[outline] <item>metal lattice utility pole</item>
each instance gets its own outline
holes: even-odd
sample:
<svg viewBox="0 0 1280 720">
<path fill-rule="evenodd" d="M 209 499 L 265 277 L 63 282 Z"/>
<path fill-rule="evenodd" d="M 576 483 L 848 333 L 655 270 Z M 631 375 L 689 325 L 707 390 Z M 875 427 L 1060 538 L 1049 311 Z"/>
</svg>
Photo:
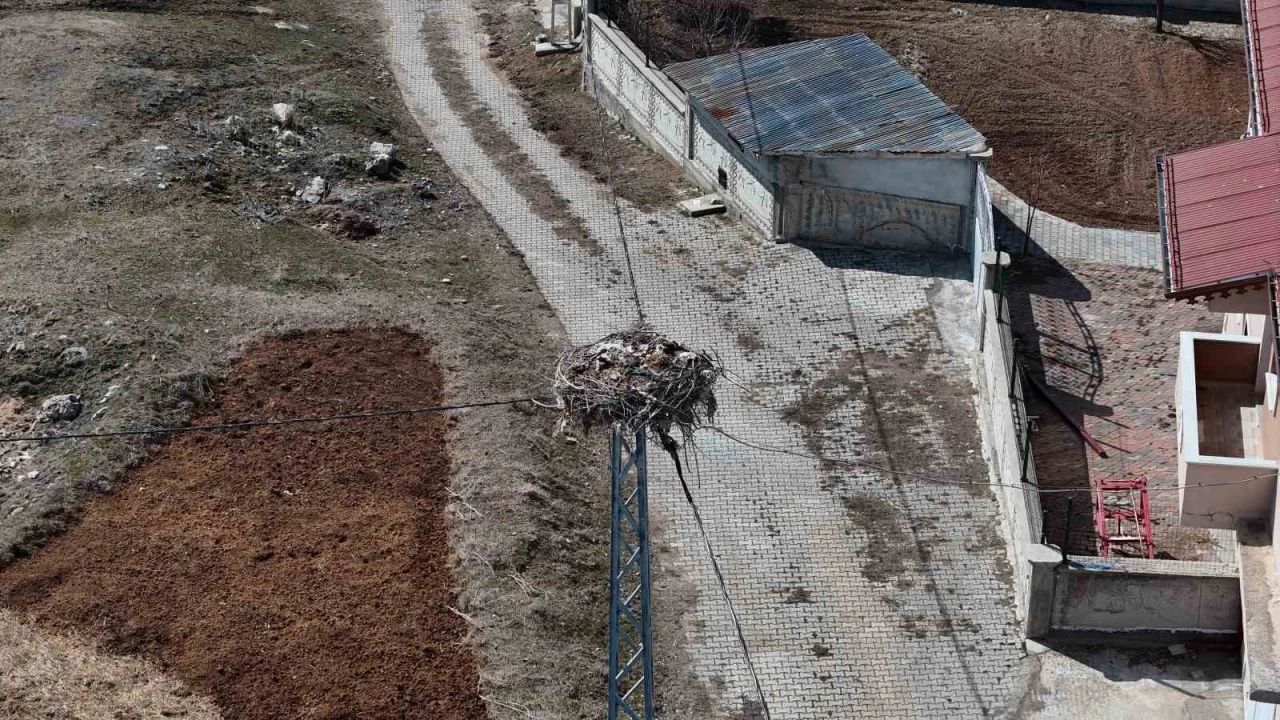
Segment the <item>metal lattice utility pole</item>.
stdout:
<svg viewBox="0 0 1280 720">
<path fill-rule="evenodd" d="M 615 429 L 611 435 L 612 510 L 610 559 L 609 671 L 608 682 L 608 720 L 654 720 L 653 670 L 651 648 L 650 565 L 647 501 L 647 465 L 645 437 L 643 431 L 634 435 L 634 444 L 628 448 L 621 433 Z"/>
</svg>

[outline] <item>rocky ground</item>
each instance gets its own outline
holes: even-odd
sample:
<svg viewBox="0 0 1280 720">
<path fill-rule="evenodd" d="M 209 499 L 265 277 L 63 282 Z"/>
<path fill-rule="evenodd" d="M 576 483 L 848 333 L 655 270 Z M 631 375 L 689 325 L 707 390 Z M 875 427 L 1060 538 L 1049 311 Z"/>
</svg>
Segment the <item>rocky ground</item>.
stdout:
<svg viewBox="0 0 1280 720">
<path fill-rule="evenodd" d="M 448 399 L 524 396 L 544 392 L 565 334 L 511 244 L 434 153 L 405 110 L 378 42 L 377 8 L 359 4 L 286 0 L 256 7 L 226 1 L 0 2 L 0 117 L 0 328 L 0 427 L 8 439 L 29 434 L 97 432 L 186 422 L 219 406 L 229 364 L 265 336 L 290 338 L 314 329 L 398 327 L 424 337 Z M 550 437 L 553 418 L 514 408 L 460 415 L 447 431 L 454 480 L 446 517 L 458 607 L 479 629 L 468 640 L 478 652 L 478 689 L 495 717 L 515 706 L 560 717 L 595 717 L 602 701 L 608 489 L 597 447 L 570 447 Z M 0 442 L 0 566 L 29 557 L 82 514 L 88 524 L 103 493 L 114 493 L 166 447 L 164 435 L 89 440 Z M 225 703 L 227 689 L 159 651 L 163 643 L 121 647 L 94 625 L 81 628 L 87 646 L 136 652 Z M 40 422 L 45 401 L 60 394 L 79 398 L 79 412 Z M 238 707 L 268 708 L 243 717 L 278 717 L 264 684 Z M 395 144 L 395 164 L 367 169 L 373 142 Z M 247 403 L 236 417 L 286 414 L 306 407 Z M 166 625 L 126 607 L 121 621 L 147 632 Z M 122 533 L 113 548 L 126 568 L 141 560 Z M 28 632 L 23 615 L 0 615 L 7 631 Z M 277 102 L 294 106 L 290 122 L 271 114 Z M 24 718 L 45 705 L 4 707 Z M 293 402 L 308 387 L 276 388 Z M 363 471 L 375 476 L 384 470 L 372 455 Z M 357 707 L 330 698 L 335 715 Z"/>
</svg>

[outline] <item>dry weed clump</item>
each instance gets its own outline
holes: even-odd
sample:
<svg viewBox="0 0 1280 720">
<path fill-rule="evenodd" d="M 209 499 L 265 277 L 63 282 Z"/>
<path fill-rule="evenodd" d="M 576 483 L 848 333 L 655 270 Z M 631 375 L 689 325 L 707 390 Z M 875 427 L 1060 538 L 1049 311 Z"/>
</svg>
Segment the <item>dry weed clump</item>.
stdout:
<svg viewBox="0 0 1280 720">
<path fill-rule="evenodd" d="M 593 426 L 607 425 L 630 435 L 647 429 L 666 440 L 674 427 L 686 438 L 713 418 L 716 408 L 715 383 L 724 372 L 718 362 L 706 354 L 694 351 L 644 326 L 611 334 L 592 344 L 571 348 L 562 355 L 557 367 L 554 389 L 562 415 L 558 431 L 574 425 L 586 432 Z"/>
<path fill-rule="evenodd" d="M 209 700 L 193 695 L 180 683 L 166 676 L 147 662 L 139 659 L 102 654 L 75 638 L 43 633 L 24 623 L 12 611 L 0 610 L 0 719 L 37 718 L 185 718 L 189 720 L 218 720 L 221 716 Z"/>
</svg>

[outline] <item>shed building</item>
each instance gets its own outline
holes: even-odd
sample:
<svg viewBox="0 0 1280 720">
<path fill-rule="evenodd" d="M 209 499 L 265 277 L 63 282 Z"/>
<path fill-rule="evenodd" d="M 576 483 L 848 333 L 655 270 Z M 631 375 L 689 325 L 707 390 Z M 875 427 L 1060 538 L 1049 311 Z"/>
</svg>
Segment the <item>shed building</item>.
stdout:
<svg viewBox="0 0 1280 720">
<path fill-rule="evenodd" d="M 717 187 L 729 204 L 766 234 L 779 239 L 911 249 L 968 247 L 977 190 L 978 165 L 991 155 L 985 138 L 865 35 L 857 34 L 737 52 L 669 65 L 662 71 L 689 97 L 687 167 L 702 184 Z"/>
</svg>

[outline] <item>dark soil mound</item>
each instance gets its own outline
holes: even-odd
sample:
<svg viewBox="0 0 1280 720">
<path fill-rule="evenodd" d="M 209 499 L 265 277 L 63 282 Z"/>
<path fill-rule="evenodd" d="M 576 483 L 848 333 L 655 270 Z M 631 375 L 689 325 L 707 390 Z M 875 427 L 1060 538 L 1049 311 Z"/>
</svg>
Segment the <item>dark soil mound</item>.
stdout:
<svg viewBox="0 0 1280 720">
<path fill-rule="evenodd" d="M 195 433 L 174 438 L 152 461 L 130 473 L 118 494 L 93 500 L 78 525 L 36 555 L 0 573 L 0 597 L 44 625 L 102 635 L 110 650 L 148 655 L 197 690 L 212 695 L 230 718 L 484 718 L 475 660 L 464 639 L 467 625 L 448 608 L 454 604 L 444 515 L 450 471 L 444 440 L 445 417 L 415 416 L 380 420 L 289 426 L 219 434 Z M 315 333 L 263 342 L 235 364 L 215 395 L 215 406 L 195 423 L 423 406 L 440 402 L 441 377 L 422 338 L 398 331 L 359 330 Z"/>
</svg>

